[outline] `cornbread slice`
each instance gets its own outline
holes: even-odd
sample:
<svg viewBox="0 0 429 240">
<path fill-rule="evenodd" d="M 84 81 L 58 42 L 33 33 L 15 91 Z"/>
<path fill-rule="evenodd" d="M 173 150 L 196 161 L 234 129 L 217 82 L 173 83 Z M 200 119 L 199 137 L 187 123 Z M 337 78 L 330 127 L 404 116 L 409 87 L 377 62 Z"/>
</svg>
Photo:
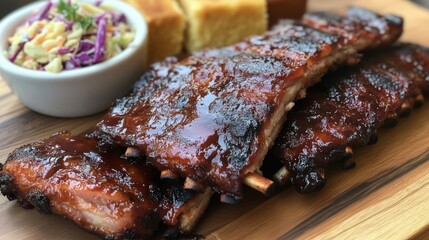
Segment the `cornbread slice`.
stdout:
<svg viewBox="0 0 429 240">
<path fill-rule="evenodd" d="M 253 35 L 261 34 L 267 30 L 268 21 L 267 12 L 267 5 L 266 0 L 179 0 L 187 19 L 186 41 L 185 43 L 186 49 L 191 52 L 209 47 L 221 47 L 235 43 L 246 37 Z"/>
<path fill-rule="evenodd" d="M 184 15 L 176 0 L 124 0 L 138 9 L 144 16 L 148 23 L 149 29 L 148 63 L 151 63 L 162 60 L 168 56 L 175 55 L 181 52 L 184 40 L 184 32 L 186 24 Z"/>
</svg>

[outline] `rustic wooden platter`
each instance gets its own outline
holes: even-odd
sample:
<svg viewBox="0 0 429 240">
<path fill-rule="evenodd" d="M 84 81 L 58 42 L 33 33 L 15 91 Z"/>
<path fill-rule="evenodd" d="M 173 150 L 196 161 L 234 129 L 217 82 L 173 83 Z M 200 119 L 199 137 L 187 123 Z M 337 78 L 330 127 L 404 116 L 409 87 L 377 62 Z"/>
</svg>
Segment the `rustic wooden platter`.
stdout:
<svg viewBox="0 0 429 240">
<path fill-rule="evenodd" d="M 356 150 L 357 168 L 345 172 L 335 168 L 328 172 L 328 184 L 321 192 L 311 195 L 300 195 L 288 188 L 268 199 L 250 190 L 246 194 L 246 199 L 238 205 L 224 205 L 214 201 L 195 231 L 211 239 L 333 239 L 399 239 L 410 238 L 421 239 L 429 236 L 429 166 L 429 103 L 422 108 L 414 111 L 410 118 L 402 119 L 396 128 L 381 131 L 379 142 L 375 145 Z M 58 131 L 68 129 L 77 135 L 89 129 L 100 119 L 100 115 L 78 119 L 61 119 L 45 117 L 29 110 L 21 104 L 4 82 L 0 79 L 0 162 L 4 162 L 9 152 L 22 145 L 48 136 Z M 43 216 L 34 211 L 21 209 L 14 203 L 0 196 L 0 239 L 96 239 L 68 221 L 57 216 Z M 384 13 L 395 13 L 404 16 L 406 21 L 405 32 L 402 40 L 414 42 L 429 46 L 429 35 L 426 31 L 429 23 L 429 12 L 405 0 L 346 0 L 311 0 L 309 10 L 323 10 L 340 11 L 349 5 L 363 6 Z"/>
</svg>

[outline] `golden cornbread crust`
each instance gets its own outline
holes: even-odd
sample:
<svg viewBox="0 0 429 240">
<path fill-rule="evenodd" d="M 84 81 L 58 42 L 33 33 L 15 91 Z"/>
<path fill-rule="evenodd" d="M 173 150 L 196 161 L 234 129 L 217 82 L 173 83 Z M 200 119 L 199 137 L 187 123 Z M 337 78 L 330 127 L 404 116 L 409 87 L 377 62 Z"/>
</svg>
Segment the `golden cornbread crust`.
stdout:
<svg viewBox="0 0 429 240">
<path fill-rule="evenodd" d="M 187 20 L 187 27 L 185 45 L 188 51 L 194 51 L 209 47 L 221 47 L 235 43 L 246 37 L 253 35 L 261 34 L 267 30 L 268 22 L 266 0 L 180 0 L 180 3 L 185 13 Z"/>
<path fill-rule="evenodd" d="M 184 40 L 184 33 L 186 24 L 184 15 L 176 0 L 124 0 L 138 9 L 144 16 L 148 23 L 149 29 L 148 60 L 149 64 L 161 60 L 168 56 L 179 54 L 181 52 Z"/>
</svg>

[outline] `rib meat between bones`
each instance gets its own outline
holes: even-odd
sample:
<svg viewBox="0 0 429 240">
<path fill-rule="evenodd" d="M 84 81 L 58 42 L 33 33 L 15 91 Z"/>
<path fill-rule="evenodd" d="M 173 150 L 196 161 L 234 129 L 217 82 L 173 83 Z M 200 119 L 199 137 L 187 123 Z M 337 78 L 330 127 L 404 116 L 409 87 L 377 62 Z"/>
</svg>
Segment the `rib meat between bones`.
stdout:
<svg viewBox="0 0 429 240">
<path fill-rule="evenodd" d="M 410 44 L 400 44 L 388 49 L 369 55 L 357 66 L 327 76 L 321 83 L 310 90 L 307 98 L 297 103 L 296 107 L 288 114 L 288 118 L 275 144 L 268 157 L 282 160 L 286 168 L 279 171 L 275 178 L 279 182 L 286 183 L 289 179 L 299 192 L 307 193 L 319 190 L 325 183 L 324 170 L 330 163 L 343 161 L 343 168 L 354 167 L 352 147 L 362 146 L 377 141 L 377 129 L 387 124 L 392 124 L 399 115 L 409 115 L 412 106 L 421 105 L 423 100 L 423 92 L 427 92 L 429 88 L 429 50 L 419 46 Z"/>
<path fill-rule="evenodd" d="M 262 36 L 254 37 L 230 47 L 197 53 L 181 61 L 173 60 L 155 65 L 145 74 L 133 95 L 117 101 L 115 105 L 98 125 L 97 130 L 99 135 L 108 138 L 119 145 L 136 148 L 146 156 L 148 162 L 162 171 L 167 170 L 212 187 L 217 191 L 237 196 L 242 195 L 241 185 L 247 174 L 257 171 L 278 133 L 285 119 L 285 113 L 291 109 L 296 99 L 304 97 L 306 88 L 318 81 L 331 68 L 339 64 L 356 61 L 358 57 L 357 51 L 389 44 L 395 41 L 402 32 L 402 19 L 394 16 L 380 16 L 365 10 L 350 10 L 347 16 L 329 19 L 328 23 L 343 29 L 343 34 L 323 28 L 324 32 L 300 23 L 284 23 Z"/>
<path fill-rule="evenodd" d="M 43 214 L 55 213 L 71 220 L 86 230 L 109 239 L 136 239 L 149 238 L 157 228 L 160 221 L 170 226 L 175 226 L 181 231 L 190 231 L 207 206 L 211 193 L 198 194 L 190 190 L 185 190 L 178 183 L 164 182 L 159 181 L 159 173 L 151 168 L 147 167 L 142 159 L 128 159 L 122 156 L 124 149 L 118 148 L 104 142 L 99 142 L 93 138 L 81 137 L 73 137 L 68 133 L 61 133 L 45 140 L 19 148 L 12 153 L 0 173 L 0 191 L 11 200 L 17 199 L 24 208 L 30 208 L 34 207 Z"/>
</svg>

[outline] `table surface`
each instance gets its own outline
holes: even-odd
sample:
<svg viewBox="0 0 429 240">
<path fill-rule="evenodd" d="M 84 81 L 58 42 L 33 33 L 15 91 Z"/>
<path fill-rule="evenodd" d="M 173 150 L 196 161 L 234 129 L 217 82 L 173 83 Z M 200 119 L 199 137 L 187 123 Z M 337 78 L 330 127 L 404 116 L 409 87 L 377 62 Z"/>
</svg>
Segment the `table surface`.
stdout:
<svg viewBox="0 0 429 240">
<path fill-rule="evenodd" d="M 410 118 L 402 119 L 396 128 L 381 131 L 379 142 L 375 145 L 355 150 L 358 165 L 355 169 L 348 171 L 333 169 L 327 173 L 328 183 L 322 192 L 310 195 L 299 195 L 291 189 L 287 189 L 268 199 L 251 190 L 247 189 L 245 199 L 238 205 L 226 205 L 213 201 L 196 230 L 210 239 L 288 239 L 292 238 L 307 239 L 311 238 L 326 239 L 332 238 L 375 239 L 392 239 L 419 238 L 426 235 L 429 224 L 429 206 L 426 202 L 429 196 L 429 103 L 422 108 L 414 111 Z M 63 119 L 46 117 L 31 111 L 21 104 L 17 98 L 2 80 L 0 80 L 0 162 L 4 162 L 9 152 L 20 146 L 48 136 L 58 131 L 67 129 L 76 134 L 82 133 L 93 126 L 100 119 L 100 115 L 77 119 Z M 82 231 L 70 222 L 57 216 L 42 216 L 35 211 L 22 209 L 13 203 L 0 196 L 0 239 L 96 239 L 95 237 Z M 429 12 L 411 2 L 403 0 L 341 0 L 311 0 L 310 10 L 328 10 L 339 11 L 352 4 L 367 7 L 383 13 L 395 13 L 404 16 L 406 22 L 403 40 L 429 45 L 429 35 L 425 32 L 429 21 Z"/>
</svg>

